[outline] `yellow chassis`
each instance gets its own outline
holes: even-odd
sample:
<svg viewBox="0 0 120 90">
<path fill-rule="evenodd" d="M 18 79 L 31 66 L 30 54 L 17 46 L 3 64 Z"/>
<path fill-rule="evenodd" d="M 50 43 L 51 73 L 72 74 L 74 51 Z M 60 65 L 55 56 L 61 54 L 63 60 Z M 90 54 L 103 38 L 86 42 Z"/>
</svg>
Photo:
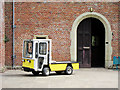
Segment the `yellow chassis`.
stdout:
<svg viewBox="0 0 120 90">
<path fill-rule="evenodd" d="M 74 70 L 77 69 L 79 69 L 79 63 L 68 63 L 62 62 L 64 63 L 53 63 L 49 64 L 49 67 L 51 71 L 62 71 L 66 70 L 67 65 L 70 64 Z M 24 59 L 23 64 L 22 62 L 22 67 L 27 68 L 34 69 L 34 60 L 32 59 Z"/>
</svg>

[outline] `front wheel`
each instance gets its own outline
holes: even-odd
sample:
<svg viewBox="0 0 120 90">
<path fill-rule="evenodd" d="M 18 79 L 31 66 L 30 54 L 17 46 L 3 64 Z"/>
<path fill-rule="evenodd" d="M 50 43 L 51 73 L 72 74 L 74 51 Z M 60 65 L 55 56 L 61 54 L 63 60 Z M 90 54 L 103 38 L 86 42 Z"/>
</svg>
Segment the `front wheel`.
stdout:
<svg viewBox="0 0 120 90">
<path fill-rule="evenodd" d="M 38 71 L 32 71 L 33 75 L 35 75 L 35 76 L 39 75 L 40 72 Z"/>
<path fill-rule="evenodd" d="M 50 71 L 48 67 L 44 67 L 42 71 L 42 73 L 44 76 L 48 76 L 50 73 Z"/>
<path fill-rule="evenodd" d="M 71 75 L 73 72 L 73 68 L 71 66 L 67 66 L 66 71 L 65 69 L 65 73 L 68 75 Z"/>
</svg>

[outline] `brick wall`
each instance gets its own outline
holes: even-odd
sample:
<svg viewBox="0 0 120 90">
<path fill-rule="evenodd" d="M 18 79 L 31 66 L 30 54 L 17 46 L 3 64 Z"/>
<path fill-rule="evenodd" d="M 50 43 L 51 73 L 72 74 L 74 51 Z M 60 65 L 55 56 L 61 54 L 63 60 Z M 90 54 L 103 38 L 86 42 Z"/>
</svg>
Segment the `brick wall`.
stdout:
<svg viewBox="0 0 120 90">
<path fill-rule="evenodd" d="M 21 65 L 22 49 L 23 40 L 26 39 L 31 39 L 35 36 L 33 35 L 48 35 L 51 40 L 52 38 L 52 56 L 53 60 L 59 61 L 70 60 L 70 47 L 71 45 L 70 34 L 73 22 L 78 16 L 86 12 L 87 12 L 91 11 L 89 9 L 92 7 L 94 11 L 95 12 L 99 13 L 105 16 L 110 23 L 113 34 L 113 39 L 111 45 L 112 43 L 113 50 L 112 57 L 114 56 L 118 56 L 118 3 L 105 3 L 101 2 L 97 3 L 83 2 L 69 2 L 47 3 L 49 2 L 44 3 L 38 2 L 40 3 L 34 2 L 28 2 L 20 3 L 16 2 L 15 5 L 15 22 L 16 26 L 15 33 L 15 53 L 16 57 L 15 61 L 15 65 Z M 11 54 L 11 49 L 13 49 L 8 47 L 5 47 L 9 49 L 6 50 L 10 51 L 9 55 L 6 56 L 6 65 L 12 65 L 8 63 L 12 62 L 11 61 L 10 56 L 8 60 L 8 58 Z M 7 33 L 8 37 L 10 35 L 12 31 Z M 8 42 L 11 43 L 13 42 Z"/>
<path fill-rule="evenodd" d="M 10 41 L 6 42 L 5 47 L 5 63 L 7 66 L 11 66 L 12 64 L 12 2 L 6 2 L 5 5 L 5 33 L 7 37 L 9 40 Z"/>
<path fill-rule="evenodd" d="M 120 57 L 120 0 L 119 2 L 119 22 L 117 23 L 119 23 L 118 27 L 118 31 L 119 41 L 119 47 L 118 52 Z"/>
<path fill-rule="evenodd" d="M 4 36 L 4 3 L 0 1 L 0 73 L 5 64 L 4 61 L 5 63 L 5 49 Z"/>
</svg>

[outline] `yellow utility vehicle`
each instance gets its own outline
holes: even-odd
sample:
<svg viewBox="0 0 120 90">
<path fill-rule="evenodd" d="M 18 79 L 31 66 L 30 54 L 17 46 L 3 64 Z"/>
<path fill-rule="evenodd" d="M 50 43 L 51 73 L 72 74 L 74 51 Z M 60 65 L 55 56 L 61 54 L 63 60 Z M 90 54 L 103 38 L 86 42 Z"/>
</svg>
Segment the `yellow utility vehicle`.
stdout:
<svg viewBox="0 0 120 90">
<path fill-rule="evenodd" d="M 79 69 L 79 63 L 75 62 L 67 61 L 63 61 L 59 62 L 55 61 L 52 60 L 51 52 L 52 44 L 52 40 L 50 39 L 35 39 L 31 40 L 24 40 L 23 45 L 23 51 L 22 62 L 22 66 L 25 72 L 26 71 L 30 72 L 30 70 L 33 74 L 34 75 L 39 75 L 39 74 L 41 71 L 43 75 L 48 76 L 50 73 L 50 71 L 54 71 L 58 74 L 59 74 L 63 72 L 69 75 L 73 73 L 73 69 Z"/>
</svg>

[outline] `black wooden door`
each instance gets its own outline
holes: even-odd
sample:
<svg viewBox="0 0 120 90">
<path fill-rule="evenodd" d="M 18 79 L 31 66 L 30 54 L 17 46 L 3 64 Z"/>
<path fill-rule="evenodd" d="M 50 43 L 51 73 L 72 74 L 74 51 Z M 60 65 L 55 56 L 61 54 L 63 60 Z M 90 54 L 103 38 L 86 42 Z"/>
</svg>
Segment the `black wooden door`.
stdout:
<svg viewBox="0 0 120 90">
<path fill-rule="evenodd" d="M 80 64 L 80 67 L 91 67 L 91 18 L 86 18 L 88 19 L 83 20 L 79 25 L 77 29 L 77 59 Z"/>
</svg>

